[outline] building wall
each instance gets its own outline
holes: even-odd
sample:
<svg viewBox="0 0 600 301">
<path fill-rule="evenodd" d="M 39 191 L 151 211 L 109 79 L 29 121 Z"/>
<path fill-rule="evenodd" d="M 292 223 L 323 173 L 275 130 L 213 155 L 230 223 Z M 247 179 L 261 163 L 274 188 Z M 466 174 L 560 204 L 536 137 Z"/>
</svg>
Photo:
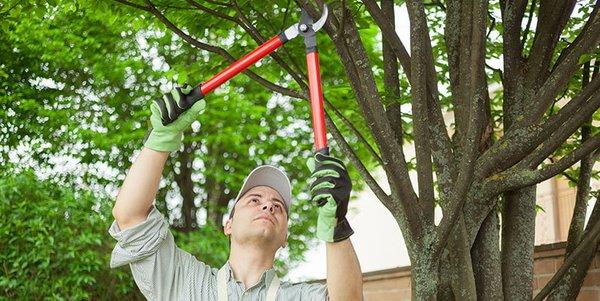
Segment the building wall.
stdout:
<svg viewBox="0 0 600 301">
<path fill-rule="evenodd" d="M 409 266 L 391 269 L 362 274 L 364 282 L 363 289 L 365 301 L 393 301 L 410 300 L 411 296 L 411 271 Z M 556 243 L 536 247 L 534 257 L 534 295 L 540 291 L 558 269 L 564 260 L 564 243 Z M 577 301 L 595 301 L 600 300 L 600 251 L 591 265 L 587 275 L 585 279 Z"/>
<path fill-rule="evenodd" d="M 538 206 L 538 211 L 536 217 L 536 222 L 535 245 L 540 245 L 566 241 L 568 237 L 568 232 L 575 204 L 577 187 L 570 187 L 568 182 L 564 177 L 558 176 L 537 184 L 536 203 Z M 588 201 L 588 206 L 587 215 L 591 213 L 595 200 L 591 197 Z M 600 182 L 593 180 L 591 183 L 592 191 L 600 189 Z M 600 169 L 600 163 L 596 166 Z"/>
</svg>

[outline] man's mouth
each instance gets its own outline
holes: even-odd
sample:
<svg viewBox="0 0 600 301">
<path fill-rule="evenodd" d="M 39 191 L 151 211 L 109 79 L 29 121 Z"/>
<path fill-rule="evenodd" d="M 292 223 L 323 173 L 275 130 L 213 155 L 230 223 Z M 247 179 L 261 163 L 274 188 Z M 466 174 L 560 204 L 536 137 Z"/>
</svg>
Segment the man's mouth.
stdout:
<svg viewBox="0 0 600 301">
<path fill-rule="evenodd" d="M 273 224 L 275 224 L 274 221 L 269 218 L 265 216 L 261 216 L 255 219 L 256 220 L 263 219 L 268 221 L 272 223 Z"/>
</svg>

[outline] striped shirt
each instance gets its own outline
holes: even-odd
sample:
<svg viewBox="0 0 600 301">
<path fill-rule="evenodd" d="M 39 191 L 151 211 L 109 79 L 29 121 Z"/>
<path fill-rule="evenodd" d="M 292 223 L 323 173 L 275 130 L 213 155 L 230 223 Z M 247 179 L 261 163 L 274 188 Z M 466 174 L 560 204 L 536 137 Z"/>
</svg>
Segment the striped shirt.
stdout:
<svg viewBox="0 0 600 301">
<path fill-rule="evenodd" d="M 175 245 L 173 236 L 169 229 L 169 225 L 165 218 L 154 206 L 146 220 L 121 232 L 115 220 L 108 231 L 117 242 L 112 254 L 110 264 L 112 268 L 129 264 L 135 281 L 142 294 L 149 300 L 217 300 L 217 278 L 218 268 L 213 268 L 198 260 L 190 254 L 180 249 Z M 258 283 L 246 289 L 243 283 L 235 279 L 227 261 L 224 266 L 227 272 L 228 296 L 230 301 L 265 301 L 267 290 L 272 278 L 276 275 L 274 269 L 269 269 L 263 272 Z M 326 286 L 322 284 L 295 283 L 281 282 L 276 301 L 305 301 L 328 300 Z"/>
</svg>

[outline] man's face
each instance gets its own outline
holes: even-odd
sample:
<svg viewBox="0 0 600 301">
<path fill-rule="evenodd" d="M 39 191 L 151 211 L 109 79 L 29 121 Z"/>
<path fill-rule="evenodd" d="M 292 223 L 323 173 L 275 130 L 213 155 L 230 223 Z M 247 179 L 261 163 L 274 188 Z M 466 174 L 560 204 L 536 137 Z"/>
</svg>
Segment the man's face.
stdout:
<svg viewBox="0 0 600 301">
<path fill-rule="evenodd" d="M 236 203 L 234 216 L 226 222 L 224 229 L 225 235 L 231 235 L 231 239 L 241 243 L 250 240 L 256 241 L 261 244 L 267 244 L 272 245 L 276 249 L 284 245 L 287 239 L 288 223 L 286 210 L 282 198 L 277 191 L 267 186 L 257 186 L 246 192 Z"/>
</svg>

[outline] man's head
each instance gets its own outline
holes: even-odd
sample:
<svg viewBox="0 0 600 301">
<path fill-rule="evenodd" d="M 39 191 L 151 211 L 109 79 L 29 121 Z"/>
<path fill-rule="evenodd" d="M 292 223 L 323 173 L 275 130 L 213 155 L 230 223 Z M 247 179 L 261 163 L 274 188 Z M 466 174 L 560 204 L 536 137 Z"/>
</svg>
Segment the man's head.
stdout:
<svg viewBox="0 0 600 301">
<path fill-rule="evenodd" d="M 280 170 L 272 166 L 265 165 L 257 168 L 248 175 L 239 193 L 229 218 L 224 225 L 224 233 L 230 237 L 232 245 L 256 244 L 275 251 L 286 244 L 288 229 L 288 214 L 291 203 L 291 187 L 287 176 Z"/>
<path fill-rule="evenodd" d="M 232 243 L 235 240 L 238 244 L 251 243 L 263 244 L 267 247 L 272 247 L 276 249 L 285 245 L 287 239 L 288 227 L 288 222 L 286 209 L 282 199 L 278 192 L 267 186 L 256 186 L 251 189 L 242 196 L 236 203 L 234 207 L 235 213 L 226 223 L 224 229 L 225 234 L 231 236 Z"/>
</svg>

